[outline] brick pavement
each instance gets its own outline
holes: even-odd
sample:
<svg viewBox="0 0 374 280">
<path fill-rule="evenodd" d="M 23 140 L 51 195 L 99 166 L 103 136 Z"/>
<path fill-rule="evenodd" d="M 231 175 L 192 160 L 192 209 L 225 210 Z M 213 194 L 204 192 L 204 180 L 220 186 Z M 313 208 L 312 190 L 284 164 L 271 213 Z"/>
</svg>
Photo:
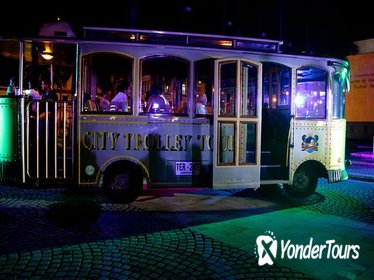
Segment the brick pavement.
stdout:
<svg viewBox="0 0 374 280">
<path fill-rule="evenodd" d="M 47 215 L 49 206 L 77 195 L 61 189 L 24 189 L 0 185 L 0 279 L 192 279 L 301 279 L 317 277 L 323 279 L 323 274 L 336 279 L 371 279 L 374 274 L 372 265 L 374 221 L 373 189 L 362 183 L 357 183 L 357 189 L 351 189 L 343 183 L 339 185 L 322 183 L 316 195 L 301 204 L 297 201 L 292 204 L 283 197 L 274 201 L 255 196 L 229 198 L 230 194 L 212 191 L 198 191 L 177 196 L 151 197 L 144 196 L 135 203 L 128 205 L 113 204 L 94 191 L 78 195 L 84 199 L 90 199 L 101 206 L 101 215 L 97 221 L 84 227 L 73 225 L 62 225 L 50 220 Z M 340 240 L 355 242 L 359 236 L 364 258 L 359 262 L 338 263 L 324 262 L 306 266 L 285 261 L 271 266 L 259 267 L 252 243 L 259 232 L 270 228 L 278 232 L 279 236 L 287 236 L 303 240 L 313 233 L 322 239 L 337 235 Z M 373 171 L 370 160 L 360 158 L 354 154 L 348 154 L 353 163 L 348 172 L 351 178 L 371 180 Z M 154 210 L 144 209 L 146 204 Z M 214 204 L 214 211 L 206 211 L 211 208 Z M 192 224 L 194 218 L 199 224 Z M 313 271 L 317 267 L 320 273 Z"/>
<path fill-rule="evenodd" d="M 62 189 L 37 190 L 0 186 L 0 279 L 231 279 L 274 278 L 293 279 L 309 279 L 302 272 L 283 266 L 259 267 L 253 251 L 249 252 L 215 239 L 184 225 L 186 221 L 180 221 L 180 216 L 172 211 L 165 213 L 161 211 L 146 211 L 134 205 L 113 205 L 97 193 L 79 194 L 83 200 L 89 198 L 102 206 L 102 212 L 98 220 L 87 227 L 79 227 L 72 225 L 60 225 L 48 219 L 48 210 L 50 205 L 74 195 L 68 194 Z M 194 194 L 202 195 L 209 200 L 218 195 L 211 190 Z M 179 203 L 184 204 L 190 200 L 190 194 L 186 194 L 186 201 Z M 214 218 L 221 219 L 222 213 L 217 213 Z M 237 201 L 244 201 L 240 196 Z M 182 214 L 186 218 L 189 214 Z"/>
</svg>

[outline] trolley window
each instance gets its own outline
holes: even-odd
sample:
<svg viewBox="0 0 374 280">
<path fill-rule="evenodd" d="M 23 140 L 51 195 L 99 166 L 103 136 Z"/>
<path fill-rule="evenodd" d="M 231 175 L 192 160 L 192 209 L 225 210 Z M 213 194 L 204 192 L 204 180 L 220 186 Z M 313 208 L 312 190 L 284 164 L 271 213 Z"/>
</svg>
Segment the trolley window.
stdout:
<svg viewBox="0 0 374 280">
<path fill-rule="evenodd" d="M 257 101 L 257 74 L 258 70 L 256 66 L 246 62 L 241 62 L 241 81 L 242 91 L 241 89 L 242 94 L 241 115 L 244 116 L 255 117 L 257 114 L 257 105 L 256 107 Z"/>
<path fill-rule="evenodd" d="M 344 118 L 345 116 L 344 107 L 345 109 L 345 95 L 346 91 L 348 91 L 347 85 L 349 81 L 347 83 L 347 81 L 349 74 L 347 68 L 343 67 L 333 74 L 333 91 L 332 89 L 333 94 L 333 118 L 338 119 Z"/>
<path fill-rule="evenodd" d="M 213 115 L 213 100 L 214 100 L 213 96 L 214 68 L 214 59 L 209 58 L 209 59 L 202 60 L 195 63 L 195 79 L 196 105 L 196 115 Z"/>
<path fill-rule="evenodd" d="M 328 75 L 327 71 L 318 68 L 312 67 L 304 67 L 297 69 L 297 74 L 296 97 L 295 101 L 296 107 L 296 117 L 301 118 L 322 119 L 326 119 L 326 101 L 327 83 Z"/>
<path fill-rule="evenodd" d="M 141 92 L 141 112 L 146 113 L 169 114 L 184 115 L 188 115 L 188 104 L 189 100 L 188 93 L 189 75 L 190 64 L 188 61 L 178 57 L 172 56 L 154 56 L 146 58 L 141 61 L 141 86 L 140 84 Z M 152 86 L 157 86 L 161 98 L 157 98 L 163 103 L 162 106 L 156 102 L 151 102 Z"/>
<path fill-rule="evenodd" d="M 237 75 L 236 71 L 237 67 L 237 62 L 228 62 L 226 63 L 222 63 L 220 70 L 221 80 L 220 89 L 221 87 L 221 93 L 219 97 L 219 117 L 236 117 L 236 79 Z"/>
<path fill-rule="evenodd" d="M 263 102 L 270 109 L 275 109 L 280 106 L 285 107 L 289 106 L 290 102 L 291 76 L 291 72 L 290 68 L 279 64 L 273 63 L 263 63 Z"/>
<path fill-rule="evenodd" d="M 82 87 L 83 92 L 82 97 L 82 109 L 84 112 L 107 113 L 132 113 L 132 97 L 131 86 L 133 79 L 132 75 L 133 59 L 123 55 L 103 53 L 97 53 L 84 57 L 83 62 L 83 79 L 84 83 Z M 123 96 L 120 100 L 121 104 L 119 107 L 117 100 L 116 95 L 122 93 L 127 96 Z"/>
<path fill-rule="evenodd" d="M 8 86 L 10 85 L 10 80 L 14 81 L 14 87 L 19 87 L 19 69 L 18 71 L 19 63 L 19 55 L 20 49 L 18 41 L 10 41 L 6 40 L 0 42 L 0 64 L 2 69 L 0 72 L 0 96 L 9 96 Z M 12 94 L 16 94 L 15 90 Z"/>
</svg>

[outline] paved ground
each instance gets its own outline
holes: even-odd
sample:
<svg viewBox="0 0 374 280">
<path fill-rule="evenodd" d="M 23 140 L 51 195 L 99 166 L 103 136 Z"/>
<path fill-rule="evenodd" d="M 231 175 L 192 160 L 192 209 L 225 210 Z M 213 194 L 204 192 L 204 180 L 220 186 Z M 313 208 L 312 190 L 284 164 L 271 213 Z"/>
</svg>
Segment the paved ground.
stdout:
<svg viewBox="0 0 374 280">
<path fill-rule="evenodd" d="M 113 204 L 96 191 L 69 191 L 61 189 L 26 189 L 0 185 L 0 279 L 315 279 L 374 279 L 374 190 L 372 162 L 352 156 L 354 164 L 350 171 L 351 178 L 363 179 L 358 181 L 351 180 L 335 184 L 327 184 L 326 180 L 320 180 L 317 193 L 305 200 L 290 199 L 278 186 L 260 190 L 256 193 L 242 190 L 220 191 L 201 189 L 189 190 L 147 191 L 135 202 L 130 205 Z M 314 260 L 277 258 L 274 265 L 259 266 L 256 238 L 267 231 L 273 232 L 278 242 L 289 241 L 293 244 L 308 244 L 313 237 L 313 244 L 325 244 L 326 240 L 334 239 L 338 249 L 347 245 L 360 245 L 359 258 L 335 259 L 324 257 Z"/>
<path fill-rule="evenodd" d="M 356 181 L 357 190 L 346 183 L 330 185 L 321 180 L 317 193 L 307 200 L 301 201 L 293 200 L 276 188 L 271 191 L 277 195 L 267 195 L 240 190 L 227 192 L 200 189 L 196 190 L 172 190 L 165 192 L 149 191 L 131 205 L 112 204 L 96 192 L 67 192 L 61 189 L 34 190 L 0 186 L 0 279 L 184 279 L 300 279 L 304 278 L 331 279 L 370 279 L 374 274 L 372 262 L 374 249 L 373 200 L 374 188 L 372 183 Z M 359 244 L 361 248 L 359 260 L 279 260 L 273 265 L 258 266 L 255 246 L 256 237 L 268 230 L 273 231 L 278 239 L 290 239 L 294 242 L 307 243 L 311 236 L 317 242 L 332 239 L 345 244 Z M 96 222 L 82 226 L 82 221 L 72 223 L 90 204 L 71 204 L 75 210 L 62 219 L 51 216 L 51 205 L 78 201 L 94 202 L 101 207 L 101 214 Z"/>
</svg>

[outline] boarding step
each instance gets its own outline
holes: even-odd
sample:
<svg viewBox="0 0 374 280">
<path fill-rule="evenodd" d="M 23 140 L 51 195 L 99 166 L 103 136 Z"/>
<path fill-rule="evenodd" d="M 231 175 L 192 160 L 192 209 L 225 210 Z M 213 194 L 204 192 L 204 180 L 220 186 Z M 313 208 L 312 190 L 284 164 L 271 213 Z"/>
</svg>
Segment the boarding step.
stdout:
<svg viewBox="0 0 374 280">
<path fill-rule="evenodd" d="M 260 176 L 262 180 L 265 179 L 280 179 L 282 176 L 281 169 L 281 165 L 262 164 L 261 167 L 261 171 Z"/>
<path fill-rule="evenodd" d="M 261 153 L 261 164 L 265 165 L 269 165 L 271 163 L 272 159 L 272 155 L 271 151 L 266 150 L 262 150 Z"/>
</svg>

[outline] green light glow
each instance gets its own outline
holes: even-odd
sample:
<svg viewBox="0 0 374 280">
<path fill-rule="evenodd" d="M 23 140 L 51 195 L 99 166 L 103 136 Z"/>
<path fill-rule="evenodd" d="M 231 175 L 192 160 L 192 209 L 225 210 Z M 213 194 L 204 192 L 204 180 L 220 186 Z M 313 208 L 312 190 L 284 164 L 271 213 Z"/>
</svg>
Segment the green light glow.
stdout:
<svg viewBox="0 0 374 280">
<path fill-rule="evenodd" d="M 347 68 L 342 68 L 340 72 L 340 75 L 343 80 L 345 80 L 347 78 L 348 72 Z"/>
<path fill-rule="evenodd" d="M 17 125 L 17 98 L 3 97 L 0 100 L 0 162 L 11 162 L 16 160 L 17 150 L 17 132 L 18 134 Z"/>
</svg>

